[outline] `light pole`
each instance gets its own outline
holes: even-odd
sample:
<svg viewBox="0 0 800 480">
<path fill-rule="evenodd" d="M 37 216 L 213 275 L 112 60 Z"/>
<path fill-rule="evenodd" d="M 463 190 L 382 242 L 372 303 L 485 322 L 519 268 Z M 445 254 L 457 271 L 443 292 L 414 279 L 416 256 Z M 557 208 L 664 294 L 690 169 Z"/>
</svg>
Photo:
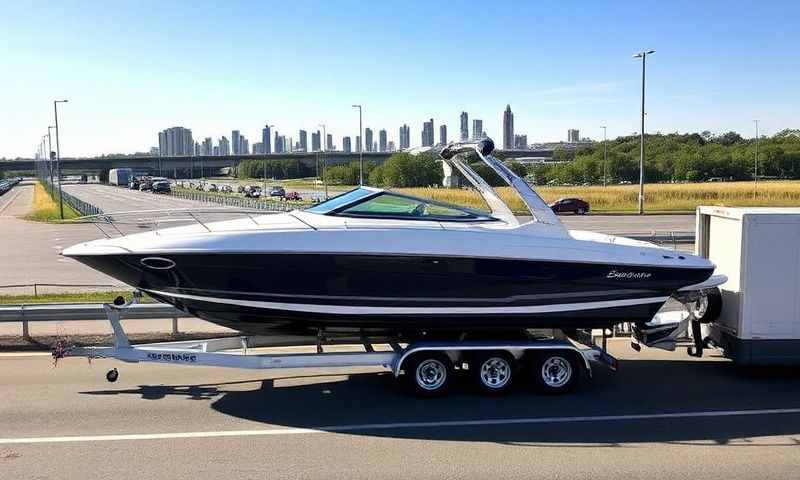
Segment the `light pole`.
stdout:
<svg viewBox="0 0 800 480">
<path fill-rule="evenodd" d="M 265 156 L 263 166 L 263 182 L 262 197 L 266 194 L 267 182 L 267 169 L 266 146 L 266 142 L 264 142 L 262 137 L 262 150 Z M 268 131 L 268 136 L 269 136 L 271 128 L 276 125 L 269 124 L 264 126 Z"/>
<path fill-rule="evenodd" d="M 604 142 L 603 140 L 604 148 L 603 173 L 603 186 L 606 187 L 607 185 L 607 126 L 600 126 L 604 131 Z"/>
<path fill-rule="evenodd" d="M 633 55 L 633 58 L 642 58 L 642 83 L 641 106 L 641 120 L 640 143 L 640 185 L 638 211 L 640 215 L 644 213 L 644 159 L 645 139 L 644 135 L 645 123 L 645 83 L 646 61 L 647 55 L 655 54 L 655 50 L 646 50 Z"/>
<path fill-rule="evenodd" d="M 759 124 L 759 120 L 753 120 L 754 124 L 755 122 L 756 143 L 755 155 L 754 170 L 754 199 L 756 198 L 757 194 L 758 165 L 759 155 L 759 132 L 758 128 Z"/>
<path fill-rule="evenodd" d="M 358 108 L 359 112 L 359 137 L 361 144 L 359 150 L 359 164 L 360 168 L 359 183 L 360 186 L 363 186 L 363 159 L 364 141 L 362 127 L 362 105 L 352 105 L 353 108 Z"/>
<path fill-rule="evenodd" d="M 51 130 L 55 128 L 54 126 L 48 126 L 48 130 L 47 137 L 48 139 L 47 164 L 49 166 L 50 182 L 52 188 L 53 182 L 53 171 L 52 154 L 51 156 L 52 148 L 52 143 Z"/>
<path fill-rule="evenodd" d="M 317 126 L 322 127 L 323 131 L 323 139 L 321 139 L 323 155 L 322 156 L 323 173 L 322 174 L 325 193 L 325 199 L 328 200 L 328 191 L 326 175 L 327 160 L 326 156 L 327 148 L 327 139 L 326 124 L 320 124 Z"/>
<path fill-rule="evenodd" d="M 57 103 L 66 103 L 69 101 L 65 99 L 66 100 L 56 100 L 52 103 L 54 103 L 55 128 L 56 134 L 56 146 L 57 168 L 57 174 L 59 190 L 59 198 L 60 218 L 64 220 L 63 205 L 63 192 L 61 182 L 60 148 L 57 107 Z"/>
</svg>

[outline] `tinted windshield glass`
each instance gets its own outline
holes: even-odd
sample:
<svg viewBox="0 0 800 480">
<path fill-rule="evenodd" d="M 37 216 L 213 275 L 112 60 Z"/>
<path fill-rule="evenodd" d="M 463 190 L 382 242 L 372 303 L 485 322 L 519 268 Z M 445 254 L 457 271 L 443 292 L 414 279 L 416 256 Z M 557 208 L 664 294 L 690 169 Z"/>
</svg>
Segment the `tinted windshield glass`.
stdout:
<svg viewBox="0 0 800 480">
<path fill-rule="evenodd" d="M 492 218 L 480 213 L 457 207 L 408 196 L 385 193 L 379 195 L 338 211 L 337 215 L 352 216 L 358 216 L 376 218 L 401 218 L 439 220 L 492 220 Z"/>
<path fill-rule="evenodd" d="M 375 194 L 377 192 L 367 189 L 359 188 L 337 196 L 305 210 L 314 213 L 325 214 L 335 210 L 345 205 L 349 204 L 367 196 Z"/>
</svg>

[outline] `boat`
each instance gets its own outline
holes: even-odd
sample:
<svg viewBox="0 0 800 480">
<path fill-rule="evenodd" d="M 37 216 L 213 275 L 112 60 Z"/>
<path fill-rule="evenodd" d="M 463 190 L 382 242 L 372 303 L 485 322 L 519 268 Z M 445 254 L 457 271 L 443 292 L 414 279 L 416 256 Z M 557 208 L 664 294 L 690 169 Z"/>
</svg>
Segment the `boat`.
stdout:
<svg viewBox="0 0 800 480">
<path fill-rule="evenodd" d="M 464 178 L 482 197 L 489 209 L 471 209 L 364 185 L 305 209 L 212 222 L 201 222 L 87 242 L 67 248 L 61 253 L 194 316 L 252 335 L 296 334 L 317 336 L 336 332 L 408 338 L 441 337 L 542 328 L 575 329 L 608 328 L 625 321 L 645 326 L 668 300 L 680 292 L 701 291 L 713 287 L 714 266 L 708 259 L 667 249 L 646 242 L 592 232 L 568 230 L 533 188 L 493 155 L 494 145 L 490 138 L 474 143 L 454 143 L 438 150 L 448 184 Z M 511 187 L 530 216 L 517 217 L 496 191 L 468 163 L 480 160 Z"/>
</svg>

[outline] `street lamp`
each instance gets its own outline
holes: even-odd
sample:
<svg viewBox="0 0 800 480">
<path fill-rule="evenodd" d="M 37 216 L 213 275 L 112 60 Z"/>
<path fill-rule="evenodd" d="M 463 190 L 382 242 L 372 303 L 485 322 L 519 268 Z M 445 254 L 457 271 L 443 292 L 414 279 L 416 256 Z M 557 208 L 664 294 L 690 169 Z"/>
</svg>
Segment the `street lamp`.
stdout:
<svg viewBox="0 0 800 480">
<path fill-rule="evenodd" d="M 327 161 L 325 152 L 327 152 L 327 139 L 326 124 L 318 124 L 318 127 L 322 127 L 323 131 L 323 139 L 321 139 L 323 155 L 322 156 L 323 173 L 322 174 L 323 182 L 325 193 L 325 199 L 328 200 L 328 192 L 326 175 Z"/>
<path fill-rule="evenodd" d="M 359 162 L 360 168 L 359 185 L 363 187 L 363 158 L 364 142 L 362 126 L 362 105 L 352 105 L 353 108 L 358 108 L 359 112 L 359 137 L 361 144 L 359 150 Z"/>
<path fill-rule="evenodd" d="M 755 123 L 756 145 L 755 153 L 754 176 L 754 199 L 757 195 L 757 184 L 758 172 L 759 150 L 759 129 L 758 131 L 759 123 L 757 119 L 752 121 Z"/>
<path fill-rule="evenodd" d="M 266 194 L 267 182 L 267 162 L 266 153 L 267 155 L 266 147 L 266 143 L 262 137 L 262 151 L 265 156 L 263 166 L 263 184 L 262 197 Z M 270 125 L 265 125 L 265 127 L 268 131 L 267 135 L 271 134 L 270 128 L 274 127 L 276 126 L 272 124 L 268 124 Z"/>
<path fill-rule="evenodd" d="M 58 121 L 57 103 L 68 103 L 68 100 L 64 99 L 65 100 L 56 100 L 52 103 L 54 103 L 55 128 L 56 134 L 56 146 L 57 168 L 57 174 L 59 190 L 59 198 L 60 218 L 64 220 L 63 201 L 63 192 L 61 182 L 60 146 L 59 136 Z"/>
<path fill-rule="evenodd" d="M 50 180 L 51 188 L 53 184 L 53 172 L 52 143 L 51 130 L 56 128 L 54 126 L 48 126 L 48 134 L 47 132 L 48 144 L 47 159 L 49 168 Z"/>
<path fill-rule="evenodd" d="M 607 183 L 607 126 L 600 126 L 604 131 L 604 142 L 603 140 L 604 148 L 603 173 L 603 186 L 606 187 Z"/>
<path fill-rule="evenodd" d="M 641 120 L 640 143 L 640 186 L 638 212 L 640 215 L 644 213 L 644 157 L 645 139 L 644 135 L 645 125 L 645 81 L 646 61 L 647 55 L 655 54 L 655 50 L 646 50 L 633 55 L 633 58 L 642 58 L 642 84 L 641 107 Z"/>
</svg>

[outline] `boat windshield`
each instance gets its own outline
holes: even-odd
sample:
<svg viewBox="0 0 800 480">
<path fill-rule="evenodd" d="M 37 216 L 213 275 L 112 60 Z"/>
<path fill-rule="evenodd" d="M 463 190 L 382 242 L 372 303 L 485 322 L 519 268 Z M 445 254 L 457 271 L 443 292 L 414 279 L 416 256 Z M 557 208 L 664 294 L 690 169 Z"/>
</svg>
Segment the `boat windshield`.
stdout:
<svg viewBox="0 0 800 480">
<path fill-rule="evenodd" d="M 379 191 L 370 196 L 366 196 L 348 204 L 344 204 L 338 208 L 327 213 L 332 215 L 352 217 L 441 221 L 495 221 L 496 219 L 484 213 L 453 205 L 390 192 Z"/>
<path fill-rule="evenodd" d="M 306 209 L 306 211 L 319 214 L 327 214 L 340 208 L 371 196 L 376 195 L 379 191 L 362 188 L 358 188 L 331 198 L 316 205 Z"/>
</svg>

